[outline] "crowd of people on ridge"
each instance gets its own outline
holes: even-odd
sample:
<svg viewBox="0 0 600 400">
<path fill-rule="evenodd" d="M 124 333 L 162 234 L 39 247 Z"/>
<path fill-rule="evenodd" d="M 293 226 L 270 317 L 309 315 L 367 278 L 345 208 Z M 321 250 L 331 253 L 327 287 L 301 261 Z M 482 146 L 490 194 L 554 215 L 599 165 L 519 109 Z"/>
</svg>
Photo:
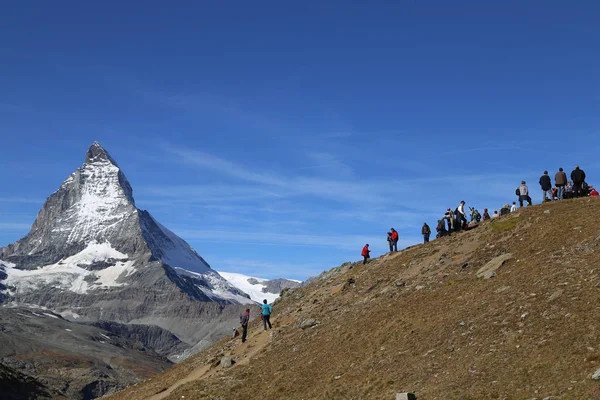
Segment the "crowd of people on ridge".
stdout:
<svg viewBox="0 0 600 400">
<path fill-rule="evenodd" d="M 599 192 L 592 186 L 587 184 L 585 172 L 577 165 L 570 175 L 571 180 L 567 179 L 566 173 L 560 167 L 554 178 L 555 183 L 553 187 L 548 171 L 544 171 L 539 180 L 540 187 L 542 191 L 542 202 L 553 201 L 589 196 L 593 197 L 599 196 Z M 499 211 L 494 210 L 491 217 L 487 208 L 483 209 L 483 215 L 473 207 L 469 207 L 471 220 L 468 222 L 465 210 L 466 203 L 463 199 L 454 210 L 448 208 L 442 218 L 437 222 L 436 231 L 436 238 L 450 236 L 452 232 L 457 232 L 474 228 L 480 223 L 517 211 L 517 202 L 513 200 L 512 205 L 505 204 Z M 514 194 L 518 197 L 519 207 L 523 207 L 526 201 L 528 206 L 533 204 L 526 181 L 521 181 Z M 390 252 L 396 252 L 399 236 L 396 229 L 393 228 L 386 234 Z M 422 229 L 423 243 L 428 243 L 431 235 L 431 230 L 428 224 L 424 222 Z M 369 243 L 362 248 L 363 265 L 367 263 L 370 257 Z"/>
</svg>

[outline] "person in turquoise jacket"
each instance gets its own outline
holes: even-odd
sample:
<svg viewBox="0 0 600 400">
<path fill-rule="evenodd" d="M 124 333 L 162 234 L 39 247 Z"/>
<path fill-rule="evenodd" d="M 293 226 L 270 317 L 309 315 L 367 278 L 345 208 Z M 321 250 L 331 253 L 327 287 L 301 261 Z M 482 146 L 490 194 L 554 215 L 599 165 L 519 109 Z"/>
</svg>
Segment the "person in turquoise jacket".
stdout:
<svg viewBox="0 0 600 400">
<path fill-rule="evenodd" d="M 272 306 L 268 304 L 266 299 L 264 299 L 261 307 L 262 309 L 262 317 L 264 329 L 265 332 L 267 329 L 267 323 L 269 327 L 269 329 L 273 329 L 270 320 L 270 316 L 272 312 Z"/>
</svg>

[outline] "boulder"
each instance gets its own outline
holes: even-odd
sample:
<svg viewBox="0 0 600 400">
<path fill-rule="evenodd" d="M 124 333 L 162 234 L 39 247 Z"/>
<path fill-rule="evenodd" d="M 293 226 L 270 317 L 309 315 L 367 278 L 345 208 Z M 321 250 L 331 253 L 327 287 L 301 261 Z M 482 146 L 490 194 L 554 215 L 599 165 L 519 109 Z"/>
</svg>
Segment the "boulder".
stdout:
<svg viewBox="0 0 600 400">
<path fill-rule="evenodd" d="M 488 262 L 481 268 L 477 271 L 476 276 L 479 278 L 488 279 L 493 277 L 496 275 L 495 271 L 499 269 L 505 262 L 512 258 L 512 256 L 509 252 L 496 257 Z"/>
</svg>

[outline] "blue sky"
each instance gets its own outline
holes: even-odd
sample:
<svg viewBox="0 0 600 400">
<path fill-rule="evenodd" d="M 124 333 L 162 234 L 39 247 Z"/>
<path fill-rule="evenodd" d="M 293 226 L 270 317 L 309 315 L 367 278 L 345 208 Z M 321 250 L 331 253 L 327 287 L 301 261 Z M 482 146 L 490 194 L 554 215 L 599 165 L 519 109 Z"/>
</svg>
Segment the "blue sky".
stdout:
<svg viewBox="0 0 600 400">
<path fill-rule="evenodd" d="M 361 247 L 368 242 L 376 256 L 386 251 L 385 233 L 393 226 L 400 232 L 402 246 L 419 242 L 422 222 L 434 224 L 448 206 L 454 208 L 462 198 L 471 206 L 493 210 L 514 199 L 514 189 L 523 178 L 529 182 L 535 203 L 541 199 L 537 182 L 543 170 L 572 169 L 577 162 L 587 172 L 589 184 L 600 183 L 600 134 L 600 2 L 533 1 L 468 1 L 274 2 L 111 2 L 21 2 L 4 6 L 1 14 L 0 113 L 1 154 L 0 163 L 0 245 L 11 243 L 26 234 L 45 198 L 82 162 L 87 148 L 96 139 L 115 157 L 133 185 L 136 203 L 191 243 L 215 269 L 267 277 L 303 278 L 360 256 Z"/>
</svg>

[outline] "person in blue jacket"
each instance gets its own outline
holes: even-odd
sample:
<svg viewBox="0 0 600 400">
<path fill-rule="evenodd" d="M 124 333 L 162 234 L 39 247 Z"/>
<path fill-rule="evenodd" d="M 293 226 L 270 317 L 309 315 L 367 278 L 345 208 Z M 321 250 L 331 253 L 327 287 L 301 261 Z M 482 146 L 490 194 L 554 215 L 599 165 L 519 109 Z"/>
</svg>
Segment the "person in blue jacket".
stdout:
<svg viewBox="0 0 600 400">
<path fill-rule="evenodd" d="M 272 312 L 272 306 L 268 304 L 266 299 L 264 299 L 261 307 L 262 309 L 262 317 L 264 329 L 265 332 L 267 329 L 267 323 L 269 327 L 269 329 L 273 329 L 270 320 L 270 316 Z"/>
</svg>

